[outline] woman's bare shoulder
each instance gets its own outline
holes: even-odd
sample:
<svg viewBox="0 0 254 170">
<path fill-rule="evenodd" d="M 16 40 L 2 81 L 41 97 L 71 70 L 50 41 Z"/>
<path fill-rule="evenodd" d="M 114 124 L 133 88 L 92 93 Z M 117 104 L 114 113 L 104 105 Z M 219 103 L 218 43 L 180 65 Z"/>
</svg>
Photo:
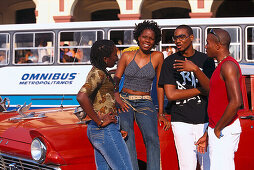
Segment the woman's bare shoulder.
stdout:
<svg viewBox="0 0 254 170">
<path fill-rule="evenodd" d="M 136 51 L 126 51 L 122 54 L 121 58 L 125 59 L 126 60 L 132 59 L 136 53 Z"/>
<path fill-rule="evenodd" d="M 134 51 L 127 51 L 123 52 L 122 56 L 123 55 L 136 55 L 134 54 L 138 51 L 136 50 Z"/>
<path fill-rule="evenodd" d="M 163 55 L 163 53 L 159 51 L 152 51 L 152 55 L 157 55 L 155 56 L 159 55 Z"/>
<path fill-rule="evenodd" d="M 163 60 L 164 56 L 163 58 L 163 53 L 159 51 L 153 51 L 151 55 L 153 56 L 151 57 L 157 60 Z"/>
</svg>

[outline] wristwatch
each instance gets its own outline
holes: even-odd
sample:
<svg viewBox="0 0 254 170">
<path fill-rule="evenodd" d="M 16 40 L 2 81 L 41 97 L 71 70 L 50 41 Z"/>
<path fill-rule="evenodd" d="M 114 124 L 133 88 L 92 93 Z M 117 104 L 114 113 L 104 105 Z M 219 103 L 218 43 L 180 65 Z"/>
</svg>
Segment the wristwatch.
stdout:
<svg viewBox="0 0 254 170">
<path fill-rule="evenodd" d="M 103 119 L 101 119 L 100 124 L 97 126 L 100 128 L 104 122 Z"/>
</svg>

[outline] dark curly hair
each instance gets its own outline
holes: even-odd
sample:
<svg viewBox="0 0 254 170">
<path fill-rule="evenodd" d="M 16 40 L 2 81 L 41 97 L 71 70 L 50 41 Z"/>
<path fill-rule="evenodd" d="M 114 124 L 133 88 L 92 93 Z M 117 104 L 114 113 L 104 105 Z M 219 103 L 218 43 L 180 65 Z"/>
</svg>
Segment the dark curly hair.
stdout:
<svg viewBox="0 0 254 170">
<path fill-rule="evenodd" d="M 91 64 L 99 69 L 104 70 L 105 70 L 107 66 L 104 60 L 104 57 L 110 57 L 114 49 L 115 45 L 113 41 L 109 40 L 98 40 L 93 44 L 91 48 L 90 59 Z"/>
<path fill-rule="evenodd" d="M 134 35 L 134 37 L 138 44 L 139 46 L 139 43 L 138 38 L 145 29 L 149 29 L 153 31 L 154 31 L 155 35 L 155 42 L 154 46 L 159 44 L 158 43 L 161 41 L 161 30 L 155 21 L 151 21 L 147 20 L 143 21 L 143 22 L 138 24 L 137 26 L 137 23 L 133 33 Z"/>
</svg>

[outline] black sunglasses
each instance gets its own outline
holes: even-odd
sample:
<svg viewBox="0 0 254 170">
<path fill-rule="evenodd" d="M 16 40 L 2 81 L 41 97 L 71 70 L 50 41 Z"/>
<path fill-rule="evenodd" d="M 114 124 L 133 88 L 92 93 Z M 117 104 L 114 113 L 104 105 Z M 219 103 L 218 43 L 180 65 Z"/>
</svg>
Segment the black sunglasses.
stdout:
<svg viewBox="0 0 254 170">
<path fill-rule="evenodd" d="M 171 37 L 173 38 L 171 39 L 174 41 L 176 41 L 178 38 L 178 40 L 183 41 L 188 38 L 191 37 L 189 36 L 191 35 L 187 36 L 183 34 L 180 35 Z"/>
<path fill-rule="evenodd" d="M 215 32 L 213 28 L 211 29 L 210 29 L 209 33 L 213 34 L 215 36 L 217 36 L 215 37 L 219 40 L 217 41 L 220 42 L 220 38 Z"/>
</svg>

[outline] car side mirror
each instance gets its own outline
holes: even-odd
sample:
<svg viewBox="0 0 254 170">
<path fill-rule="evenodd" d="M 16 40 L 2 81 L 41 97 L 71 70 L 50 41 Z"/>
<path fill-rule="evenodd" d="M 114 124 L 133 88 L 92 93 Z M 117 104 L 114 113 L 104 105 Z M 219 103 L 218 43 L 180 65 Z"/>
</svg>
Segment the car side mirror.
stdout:
<svg viewBox="0 0 254 170">
<path fill-rule="evenodd" d="M 80 107 L 82 106 L 79 106 L 75 108 L 75 110 L 73 114 L 78 118 L 80 122 L 76 123 L 79 124 L 84 124 L 87 122 L 82 120 L 88 115 L 83 111 L 84 110 Z"/>
<path fill-rule="evenodd" d="M 6 110 L 8 109 L 10 104 L 10 100 L 7 98 L 2 99 L 0 95 L 0 112 L 8 111 Z"/>
</svg>

